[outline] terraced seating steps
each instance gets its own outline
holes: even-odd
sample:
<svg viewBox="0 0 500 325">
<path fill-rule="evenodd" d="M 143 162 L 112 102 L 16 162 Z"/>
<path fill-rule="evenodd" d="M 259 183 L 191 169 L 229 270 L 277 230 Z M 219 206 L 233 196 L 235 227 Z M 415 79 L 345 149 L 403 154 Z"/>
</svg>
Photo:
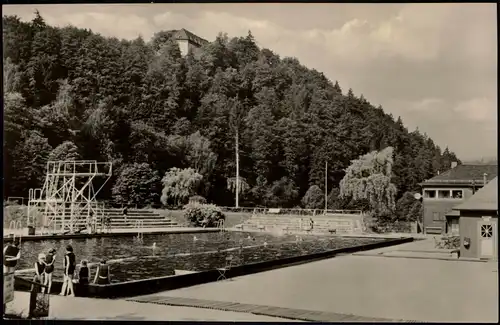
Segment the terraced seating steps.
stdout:
<svg viewBox="0 0 500 325">
<path fill-rule="evenodd" d="M 179 226 L 177 222 L 154 211 L 150 210 L 128 210 L 126 220 L 122 209 L 104 209 L 104 215 L 111 218 L 111 228 L 135 228 L 139 226 L 137 222 L 141 220 L 140 226 L 146 228 L 176 227 Z M 86 220 L 83 218 L 74 224 L 75 227 L 86 227 Z M 62 225 L 62 218 L 60 217 L 55 220 L 55 227 L 59 229 Z M 66 209 L 68 216 L 64 217 L 65 224 L 70 223 L 70 210 Z M 54 213 L 48 213 L 49 216 L 54 216 Z M 53 224 L 48 228 L 53 228 L 54 224 Z"/>
<path fill-rule="evenodd" d="M 254 215 L 254 216 L 241 225 L 243 229 L 255 229 L 264 230 L 281 229 L 291 231 L 307 231 L 309 228 L 309 217 L 286 215 L 282 215 L 278 216 L 274 215 Z M 362 232 L 362 215 L 349 215 L 337 214 L 339 215 L 316 216 L 312 217 L 314 223 L 313 232 L 356 233 Z"/>
</svg>

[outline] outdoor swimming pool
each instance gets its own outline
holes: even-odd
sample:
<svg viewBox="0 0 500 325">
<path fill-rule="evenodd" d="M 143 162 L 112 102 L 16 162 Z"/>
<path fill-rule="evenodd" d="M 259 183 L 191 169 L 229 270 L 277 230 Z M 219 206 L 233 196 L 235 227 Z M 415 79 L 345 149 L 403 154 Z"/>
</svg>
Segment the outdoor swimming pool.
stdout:
<svg viewBox="0 0 500 325">
<path fill-rule="evenodd" d="M 73 247 L 78 263 L 83 259 L 87 259 L 91 263 L 96 263 L 103 258 L 109 261 L 113 283 L 164 276 L 173 275 L 175 269 L 194 271 L 202 271 L 224 267 L 228 256 L 232 257 L 232 266 L 247 264 L 321 252 L 341 248 L 384 241 L 380 238 L 347 238 L 332 236 L 312 236 L 276 235 L 264 233 L 224 232 L 218 233 L 178 234 L 158 235 L 144 235 L 142 242 L 132 237 L 108 237 L 88 239 L 79 239 L 34 241 L 22 243 L 22 256 L 17 269 L 32 269 L 39 253 L 47 253 L 50 248 L 55 248 L 57 252 L 54 275 L 54 279 L 61 279 L 63 271 L 63 257 L 65 253 L 65 248 L 69 243 Z M 29 271 L 20 273 L 21 277 L 31 278 L 35 272 Z M 92 277 L 95 273 L 96 267 L 91 265 Z M 153 246 L 154 242 L 156 247 L 153 254 Z"/>
</svg>

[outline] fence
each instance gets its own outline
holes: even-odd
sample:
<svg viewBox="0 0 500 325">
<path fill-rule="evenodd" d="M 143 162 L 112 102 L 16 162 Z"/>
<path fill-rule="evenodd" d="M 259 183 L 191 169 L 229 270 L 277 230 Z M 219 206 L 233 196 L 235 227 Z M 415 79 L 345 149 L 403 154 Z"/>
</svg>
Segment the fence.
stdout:
<svg viewBox="0 0 500 325">
<path fill-rule="evenodd" d="M 339 214 L 358 215 L 362 214 L 362 210 L 345 210 L 315 209 L 287 208 L 252 207 L 235 207 L 221 206 L 222 211 L 227 212 L 242 213 L 263 214 L 286 215 L 302 215 L 307 216 L 324 215 Z M 182 210 L 183 206 L 164 206 L 158 203 L 154 204 L 135 204 L 129 205 L 116 202 L 112 200 L 99 201 L 104 204 L 104 209 L 122 209 L 126 207 L 130 209 L 157 209 L 178 210 Z M 7 202 L 17 202 L 21 204 L 25 201 L 27 202 L 28 198 L 14 197 L 7 198 Z"/>
<path fill-rule="evenodd" d="M 245 213 L 260 214 L 293 215 L 302 215 L 306 216 L 323 215 L 339 214 L 358 215 L 362 214 L 362 210 L 334 210 L 314 209 L 286 208 L 253 207 L 237 207 L 219 206 L 223 212 Z M 155 209 L 178 210 L 182 210 L 183 206 L 164 206 L 161 204 L 149 204 L 139 205 L 141 204 L 129 205 L 115 202 L 111 200 L 103 201 L 105 209 L 115 209 L 117 208 L 122 209 L 126 207 L 130 209 Z"/>
<path fill-rule="evenodd" d="M 29 199 L 30 198 L 20 197 L 7 197 L 4 201 L 4 203 L 8 203 L 12 204 L 15 203 L 19 205 L 24 205 L 28 203 Z"/>
<path fill-rule="evenodd" d="M 259 214 L 287 215 L 302 215 L 307 216 L 324 215 L 328 216 L 329 215 L 339 214 L 358 215 L 362 214 L 362 210 L 334 210 L 314 209 L 284 208 L 286 209 L 281 208 L 253 207 L 219 207 L 225 212 L 237 212 Z"/>
</svg>

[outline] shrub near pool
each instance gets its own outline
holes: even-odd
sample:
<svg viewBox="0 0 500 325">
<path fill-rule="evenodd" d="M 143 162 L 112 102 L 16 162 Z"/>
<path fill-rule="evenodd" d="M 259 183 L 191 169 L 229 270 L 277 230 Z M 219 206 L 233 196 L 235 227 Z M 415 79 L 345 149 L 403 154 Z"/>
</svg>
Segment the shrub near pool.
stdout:
<svg viewBox="0 0 500 325">
<path fill-rule="evenodd" d="M 225 220 L 225 216 L 220 208 L 213 204 L 203 204 L 195 202 L 191 202 L 184 207 L 184 216 L 191 226 L 198 227 L 216 227 L 219 220 Z"/>
</svg>

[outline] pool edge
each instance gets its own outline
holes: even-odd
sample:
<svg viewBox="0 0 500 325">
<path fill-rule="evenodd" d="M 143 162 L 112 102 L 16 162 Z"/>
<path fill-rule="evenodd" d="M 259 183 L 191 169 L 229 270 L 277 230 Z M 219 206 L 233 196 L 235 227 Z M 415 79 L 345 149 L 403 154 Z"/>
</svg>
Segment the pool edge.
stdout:
<svg viewBox="0 0 500 325">
<path fill-rule="evenodd" d="M 173 275 L 124 282 L 106 285 L 96 285 L 92 284 L 85 287 L 75 284 L 75 294 L 81 297 L 104 298 L 112 299 L 121 298 L 127 298 L 183 288 L 217 281 L 220 275 L 218 268 L 189 274 Z M 296 256 L 236 266 L 229 269 L 225 272 L 225 277 L 230 278 L 258 273 L 291 266 L 317 261 L 334 257 L 343 254 L 347 254 L 397 245 L 414 241 L 414 237 L 403 237 L 401 238 L 388 238 L 384 241 L 353 246 L 335 249 L 322 252 Z M 16 277 L 15 284 L 15 290 L 20 291 L 30 291 L 30 285 Z M 55 280 L 52 285 L 52 291 L 56 293 L 60 292 L 63 283 Z"/>
</svg>

